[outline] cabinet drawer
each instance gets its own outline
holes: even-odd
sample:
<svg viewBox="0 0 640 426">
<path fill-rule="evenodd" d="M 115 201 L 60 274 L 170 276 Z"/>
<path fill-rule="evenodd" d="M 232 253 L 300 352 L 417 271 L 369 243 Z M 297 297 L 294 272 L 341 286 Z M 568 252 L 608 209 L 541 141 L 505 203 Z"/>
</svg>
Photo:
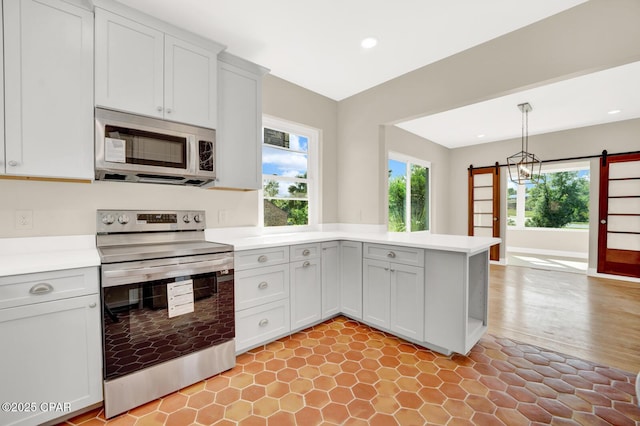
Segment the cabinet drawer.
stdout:
<svg viewBox="0 0 640 426">
<path fill-rule="evenodd" d="M 285 264 L 267 267 L 235 272 L 235 309 L 240 310 L 253 307 L 285 298 L 289 297 L 289 266 Z"/>
<path fill-rule="evenodd" d="M 290 259 L 292 262 L 302 260 L 319 257 L 321 252 L 321 244 L 301 244 L 299 245 L 295 245 L 290 247 Z"/>
<path fill-rule="evenodd" d="M 21 306 L 29 304 L 44 302 L 91 294 L 99 293 L 98 267 L 83 268 L 39 273 L 0 277 L 0 309 Z"/>
<path fill-rule="evenodd" d="M 364 243 L 364 257 L 366 258 L 378 260 L 384 260 L 397 263 L 422 267 L 424 266 L 424 250 L 422 249 L 399 246 L 375 244 Z"/>
<path fill-rule="evenodd" d="M 289 246 L 284 246 L 282 247 L 276 247 L 272 248 L 242 251 L 236 251 L 234 254 L 234 265 L 236 271 L 244 270 L 253 268 L 273 265 L 287 263 L 289 262 Z"/>
<path fill-rule="evenodd" d="M 241 352 L 245 350 L 273 340 L 286 334 L 290 331 L 290 320 L 289 301 L 285 299 L 241 311 L 236 314 L 236 351 Z"/>
</svg>

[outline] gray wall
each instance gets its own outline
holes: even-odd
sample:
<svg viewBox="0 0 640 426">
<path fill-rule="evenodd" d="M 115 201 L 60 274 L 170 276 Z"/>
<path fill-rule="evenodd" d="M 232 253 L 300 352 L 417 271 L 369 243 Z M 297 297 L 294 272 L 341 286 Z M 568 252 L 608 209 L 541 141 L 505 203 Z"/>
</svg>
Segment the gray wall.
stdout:
<svg viewBox="0 0 640 426">
<path fill-rule="evenodd" d="M 338 105 L 338 154 L 340 159 L 338 177 L 341 184 L 338 199 L 340 222 L 384 224 L 385 168 L 378 167 L 383 164 L 384 136 L 380 126 L 435 113 L 572 77 L 640 60 L 640 0 L 592 0 L 557 15 L 409 73 L 342 101 Z M 457 195 L 466 191 L 466 169 L 470 162 L 488 164 L 501 161 L 514 152 L 513 144 L 506 142 L 502 147 L 495 145 L 491 156 L 484 155 L 486 148 L 470 148 L 468 152 L 482 154 L 481 159 L 468 156 L 465 150 L 454 150 L 451 154 L 450 181 L 449 193 Z M 466 232 L 466 211 L 460 210 L 460 198 L 452 197 L 447 208 L 451 213 L 448 229 L 438 231 L 462 234 Z M 559 152 L 576 152 L 580 150 L 581 140 L 563 141 L 567 149 L 559 148 Z M 596 152 L 606 147 L 602 142 Z"/>
<path fill-rule="evenodd" d="M 322 210 L 320 219 L 322 223 L 335 223 L 338 218 L 338 202 L 337 198 L 338 190 L 337 171 L 338 167 L 337 136 L 337 102 L 274 76 L 268 75 L 263 82 L 263 113 L 272 116 L 318 129 L 320 133 L 320 161 Z"/>
</svg>

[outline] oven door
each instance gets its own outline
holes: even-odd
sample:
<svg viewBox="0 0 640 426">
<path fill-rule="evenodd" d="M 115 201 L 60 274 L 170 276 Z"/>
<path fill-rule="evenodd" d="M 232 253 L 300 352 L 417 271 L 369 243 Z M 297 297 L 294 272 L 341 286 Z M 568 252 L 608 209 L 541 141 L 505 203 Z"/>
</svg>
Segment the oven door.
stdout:
<svg viewBox="0 0 640 426">
<path fill-rule="evenodd" d="M 103 338 L 104 342 L 104 379 L 109 380 L 231 340 L 235 337 L 233 258 L 227 254 L 207 255 L 102 265 Z"/>
</svg>

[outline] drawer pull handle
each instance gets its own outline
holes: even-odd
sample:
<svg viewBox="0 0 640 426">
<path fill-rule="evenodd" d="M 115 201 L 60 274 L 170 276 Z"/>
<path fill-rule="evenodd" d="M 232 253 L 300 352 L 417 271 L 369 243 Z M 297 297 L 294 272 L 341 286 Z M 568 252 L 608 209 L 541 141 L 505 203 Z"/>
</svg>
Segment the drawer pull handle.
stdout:
<svg viewBox="0 0 640 426">
<path fill-rule="evenodd" d="M 308 261 L 305 261 L 302 266 L 305 268 L 309 267 L 312 264 Z"/>
<path fill-rule="evenodd" d="M 262 282 L 260 282 L 258 286 L 259 289 L 266 289 L 268 286 L 268 282 L 264 281 Z"/>
<path fill-rule="evenodd" d="M 309 249 L 305 249 L 304 251 L 303 249 L 302 255 L 305 256 L 309 256 L 311 252 L 310 251 Z"/>
<path fill-rule="evenodd" d="M 268 258 L 266 255 L 262 255 L 260 256 L 259 256 L 257 260 L 258 260 L 258 262 L 262 263 L 267 262 Z"/>
<path fill-rule="evenodd" d="M 29 291 L 30 294 L 37 295 L 44 295 L 50 293 L 54 290 L 53 286 L 48 283 L 41 283 L 34 285 Z"/>
<path fill-rule="evenodd" d="M 265 319 L 260 320 L 258 324 L 260 327 L 264 327 L 268 325 L 269 321 L 266 317 Z"/>
<path fill-rule="evenodd" d="M 387 254 L 387 257 L 391 258 L 395 258 L 396 256 L 395 252 L 391 251 Z"/>
<path fill-rule="evenodd" d="M 89 305 L 90 308 L 94 308 L 98 305 L 94 302 L 93 302 L 89 304 Z"/>
</svg>

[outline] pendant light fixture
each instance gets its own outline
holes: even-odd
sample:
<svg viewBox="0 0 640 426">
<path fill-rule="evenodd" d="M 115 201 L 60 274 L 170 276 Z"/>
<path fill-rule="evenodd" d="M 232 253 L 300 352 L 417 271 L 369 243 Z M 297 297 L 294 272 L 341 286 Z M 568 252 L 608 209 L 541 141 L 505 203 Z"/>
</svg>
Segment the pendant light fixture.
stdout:
<svg viewBox="0 0 640 426">
<path fill-rule="evenodd" d="M 533 154 L 529 152 L 528 141 L 528 113 L 533 110 L 529 103 L 523 103 L 518 105 L 522 115 L 522 126 L 521 151 L 507 158 L 509 177 L 511 181 L 519 185 L 530 183 L 537 184 L 539 180 L 541 171 L 541 161 Z"/>
</svg>

